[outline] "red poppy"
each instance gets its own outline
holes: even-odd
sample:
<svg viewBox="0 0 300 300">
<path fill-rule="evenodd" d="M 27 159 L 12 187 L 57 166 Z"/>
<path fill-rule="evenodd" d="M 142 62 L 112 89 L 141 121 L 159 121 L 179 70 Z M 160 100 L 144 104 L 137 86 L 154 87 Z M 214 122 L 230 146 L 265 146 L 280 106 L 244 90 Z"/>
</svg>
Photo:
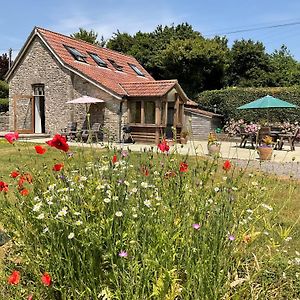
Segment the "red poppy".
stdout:
<svg viewBox="0 0 300 300">
<path fill-rule="evenodd" d="M 188 170 L 188 164 L 183 162 L 181 162 L 180 165 L 180 172 L 187 172 Z"/>
<path fill-rule="evenodd" d="M 27 299 L 28 300 L 32 300 L 33 298 L 33 294 L 30 294 Z"/>
<path fill-rule="evenodd" d="M 158 145 L 159 150 L 163 152 L 168 152 L 170 148 L 167 142 L 165 141 L 167 140 L 162 140 Z"/>
<path fill-rule="evenodd" d="M 231 167 L 231 164 L 229 160 L 226 160 L 223 165 L 223 169 L 226 171 L 229 171 Z"/>
<path fill-rule="evenodd" d="M 45 153 L 46 151 L 46 149 L 39 145 L 36 145 L 35 147 L 36 153 L 41 154 L 41 155 Z"/>
<path fill-rule="evenodd" d="M 0 192 L 3 191 L 4 192 L 8 192 L 8 184 L 2 181 L 0 181 Z"/>
<path fill-rule="evenodd" d="M 7 141 L 11 144 L 12 144 L 19 138 L 19 134 L 16 132 L 12 133 L 14 132 L 10 132 L 10 133 L 5 134 L 5 136 L 4 136 Z"/>
<path fill-rule="evenodd" d="M 149 171 L 147 167 L 143 166 L 142 166 L 141 170 L 142 172 L 145 176 L 149 176 Z"/>
<path fill-rule="evenodd" d="M 117 155 L 115 155 L 117 154 L 113 155 L 112 162 L 114 165 L 117 161 Z"/>
<path fill-rule="evenodd" d="M 49 275 L 46 271 L 42 276 L 41 279 L 42 283 L 46 286 L 50 286 L 51 284 L 51 278 L 50 273 Z"/>
<path fill-rule="evenodd" d="M 55 164 L 52 169 L 52 170 L 57 171 L 61 171 L 59 170 L 63 169 L 64 165 L 63 163 L 57 163 L 59 164 Z"/>
<path fill-rule="evenodd" d="M 15 270 L 14 270 L 10 276 L 9 276 L 8 280 L 8 284 L 13 285 L 17 285 L 20 281 L 20 272 Z"/>
<path fill-rule="evenodd" d="M 29 190 L 25 189 L 21 189 L 23 190 L 20 190 L 20 194 L 23 196 L 25 196 L 29 195 Z"/>
<path fill-rule="evenodd" d="M 17 171 L 13 171 L 10 173 L 10 177 L 15 178 L 19 176 L 21 174 Z"/>
<path fill-rule="evenodd" d="M 69 150 L 69 146 L 66 141 L 66 139 L 65 137 L 60 135 L 61 134 L 56 134 L 53 138 L 53 139 L 46 142 L 49 146 L 54 147 L 65 152 L 67 152 Z"/>
</svg>

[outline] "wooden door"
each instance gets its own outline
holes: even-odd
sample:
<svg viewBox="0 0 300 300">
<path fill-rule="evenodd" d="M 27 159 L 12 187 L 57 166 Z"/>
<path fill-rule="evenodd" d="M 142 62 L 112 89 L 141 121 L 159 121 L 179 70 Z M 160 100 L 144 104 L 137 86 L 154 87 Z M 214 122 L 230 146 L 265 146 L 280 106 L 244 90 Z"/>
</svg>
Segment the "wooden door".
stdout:
<svg viewBox="0 0 300 300">
<path fill-rule="evenodd" d="M 14 98 L 14 130 L 20 133 L 34 133 L 34 100 L 33 96 L 17 96 L 15 97 Z"/>
</svg>

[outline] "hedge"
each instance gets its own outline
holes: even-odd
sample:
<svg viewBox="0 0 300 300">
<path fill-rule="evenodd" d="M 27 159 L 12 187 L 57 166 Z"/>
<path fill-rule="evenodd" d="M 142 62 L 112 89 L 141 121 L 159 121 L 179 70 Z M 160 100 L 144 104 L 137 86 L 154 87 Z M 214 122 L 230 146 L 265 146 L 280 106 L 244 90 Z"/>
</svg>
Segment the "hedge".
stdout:
<svg viewBox="0 0 300 300">
<path fill-rule="evenodd" d="M 260 122 L 267 120 L 267 110 L 263 109 L 247 110 L 237 110 L 237 107 L 255 100 L 266 95 L 270 95 L 300 106 L 300 86 L 296 86 L 292 87 L 261 88 L 237 88 L 233 87 L 220 90 L 206 91 L 199 94 L 195 101 L 199 103 L 200 107 L 213 112 L 215 107 L 218 114 L 222 114 L 226 120 L 233 118 L 237 120 L 242 118 L 247 121 Z M 269 116 L 268 120 L 273 122 L 277 121 L 281 122 L 286 121 L 292 122 L 296 121 L 300 122 L 300 108 L 295 109 L 269 109 L 268 112 Z"/>
<path fill-rule="evenodd" d="M 9 99 L 0 99 L 0 112 L 5 112 L 9 110 Z"/>
<path fill-rule="evenodd" d="M 3 98 L 8 98 L 9 91 L 9 87 L 7 83 L 3 81 L 0 81 L 0 99 Z"/>
</svg>

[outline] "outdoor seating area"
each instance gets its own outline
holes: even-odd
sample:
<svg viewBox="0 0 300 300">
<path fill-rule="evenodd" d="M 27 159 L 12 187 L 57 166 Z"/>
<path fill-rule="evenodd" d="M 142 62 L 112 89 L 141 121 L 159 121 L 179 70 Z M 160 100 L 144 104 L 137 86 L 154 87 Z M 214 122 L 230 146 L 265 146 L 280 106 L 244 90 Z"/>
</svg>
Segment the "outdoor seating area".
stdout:
<svg viewBox="0 0 300 300">
<path fill-rule="evenodd" d="M 269 111 L 275 109 L 278 113 L 278 118 L 280 115 L 280 109 L 295 109 L 300 108 L 296 105 L 272 96 L 268 95 L 265 96 L 236 108 L 239 110 L 264 110 L 266 119 L 263 121 L 255 123 L 252 122 L 248 123 L 241 119 L 237 121 L 233 119 L 229 120 L 224 127 L 224 132 L 232 136 L 240 136 L 241 140 L 240 143 L 240 148 L 246 148 L 247 143 L 251 143 L 251 148 L 261 148 L 265 147 L 272 148 L 276 150 L 287 150 L 283 148 L 285 143 L 289 145 L 291 151 L 295 151 L 295 143 L 300 139 L 299 122 L 295 121 L 294 123 L 286 122 L 281 123 L 279 122 L 272 123 L 269 119 Z M 278 120 L 277 116 L 275 119 Z"/>
<path fill-rule="evenodd" d="M 83 128 L 81 129 L 77 128 L 77 122 L 69 122 L 66 128 L 62 129 L 61 131 L 61 135 L 65 136 L 68 141 L 75 141 L 90 142 L 94 142 L 103 141 L 103 130 L 101 124 L 96 122 L 90 125 L 90 128 Z"/>
<path fill-rule="evenodd" d="M 287 122 L 281 123 L 277 123 L 265 125 L 244 122 L 244 120 L 235 121 L 231 119 L 226 125 L 224 129 L 225 132 L 232 136 L 240 137 L 240 142 L 239 147 L 244 148 L 249 147 L 254 149 L 263 144 L 263 139 L 267 136 L 272 137 L 272 147 L 276 150 L 286 150 L 295 151 L 295 143 L 300 142 L 300 127 L 298 122 L 292 123 Z"/>
</svg>

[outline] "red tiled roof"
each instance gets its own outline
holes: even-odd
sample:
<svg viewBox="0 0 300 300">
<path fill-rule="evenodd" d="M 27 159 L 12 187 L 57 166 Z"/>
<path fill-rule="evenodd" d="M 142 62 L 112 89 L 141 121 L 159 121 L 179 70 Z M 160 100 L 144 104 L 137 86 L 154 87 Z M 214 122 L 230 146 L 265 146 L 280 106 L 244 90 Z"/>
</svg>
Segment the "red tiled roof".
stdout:
<svg viewBox="0 0 300 300">
<path fill-rule="evenodd" d="M 140 83 L 155 82 L 151 75 L 142 67 L 134 57 L 120 53 L 115 51 L 90 44 L 86 42 L 41 28 L 36 28 L 37 31 L 52 50 L 59 58 L 62 62 L 78 72 L 115 93 L 119 95 L 127 95 L 120 84 L 124 83 L 128 84 L 133 82 L 138 84 Z M 64 46 L 64 45 L 69 46 L 74 48 L 84 55 L 87 63 L 76 61 Z M 107 63 L 108 68 L 98 66 L 96 62 L 91 58 L 88 52 L 97 54 L 101 59 Z M 123 72 L 117 71 L 107 59 L 112 59 L 119 65 L 123 67 Z M 138 76 L 132 68 L 128 64 L 128 63 L 136 65 L 142 72 L 146 76 Z"/>
<path fill-rule="evenodd" d="M 160 80 L 158 81 L 136 82 L 129 82 L 121 83 L 121 85 L 126 92 L 128 96 L 136 97 L 159 96 L 163 96 L 169 92 L 177 83 L 177 80 Z"/>
</svg>

